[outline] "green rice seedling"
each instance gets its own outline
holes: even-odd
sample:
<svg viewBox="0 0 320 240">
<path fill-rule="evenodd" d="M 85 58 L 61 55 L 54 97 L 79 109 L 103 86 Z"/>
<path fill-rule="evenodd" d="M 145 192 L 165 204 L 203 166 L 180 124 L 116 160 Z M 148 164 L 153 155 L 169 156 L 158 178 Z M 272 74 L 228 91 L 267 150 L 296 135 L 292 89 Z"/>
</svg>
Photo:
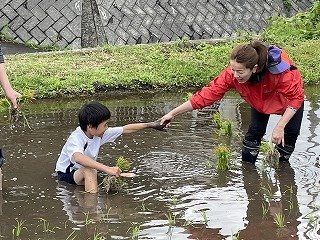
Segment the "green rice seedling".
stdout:
<svg viewBox="0 0 320 240">
<path fill-rule="evenodd" d="M 224 119 L 222 118 L 220 113 L 218 112 L 216 112 L 212 114 L 212 120 L 214 124 L 217 128 L 218 129 L 217 132 L 219 135 L 225 135 L 229 136 L 232 135 L 232 122 L 228 119 Z"/>
<path fill-rule="evenodd" d="M 136 224 L 131 223 L 133 224 L 132 225 L 127 231 L 127 233 L 130 232 L 131 238 L 133 240 L 139 239 L 138 238 L 140 231 L 140 225 Z"/>
<path fill-rule="evenodd" d="M 164 215 L 167 217 L 168 223 L 168 224 L 170 227 L 175 225 L 176 221 L 176 217 L 175 214 L 174 214 L 170 212 Z"/>
<path fill-rule="evenodd" d="M 108 221 L 109 219 L 110 212 L 112 208 L 111 205 L 109 208 L 107 204 L 105 204 L 106 209 L 106 213 L 105 217 L 103 217 L 102 221 Z"/>
<path fill-rule="evenodd" d="M 96 230 L 95 230 L 92 240 L 106 240 L 106 239 L 105 235 L 104 237 L 102 233 L 97 233 Z"/>
<path fill-rule="evenodd" d="M 268 201 L 272 200 L 274 194 L 273 193 L 271 186 L 268 184 L 267 183 L 267 187 L 261 187 L 261 190 L 263 190 L 263 192 L 266 197 Z"/>
<path fill-rule="evenodd" d="M 147 207 L 145 205 L 145 201 L 143 200 L 141 204 L 141 209 L 144 213 L 147 209 Z"/>
<path fill-rule="evenodd" d="M 207 225 L 209 221 L 206 211 L 207 210 L 200 210 L 201 215 L 203 219 L 204 224 Z"/>
<path fill-rule="evenodd" d="M 183 225 L 185 227 L 191 226 L 193 224 L 193 220 L 186 220 Z"/>
<path fill-rule="evenodd" d="M 172 196 L 170 199 L 170 203 L 174 205 L 176 205 L 177 204 L 179 200 L 177 196 Z"/>
<path fill-rule="evenodd" d="M 232 123 L 231 121 L 227 119 L 228 120 L 223 120 L 220 125 L 220 127 L 218 131 L 218 134 L 221 135 L 226 135 L 228 136 L 232 135 Z"/>
<path fill-rule="evenodd" d="M 239 232 L 235 234 L 232 234 L 232 240 L 240 240 L 240 233 Z M 241 240 L 242 240 L 242 239 L 241 238 Z"/>
<path fill-rule="evenodd" d="M 118 192 L 123 190 L 127 187 L 127 183 L 123 179 L 115 177 L 116 176 L 106 176 L 99 185 L 100 186 L 108 193 L 109 192 Z"/>
<path fill-rule="evenodd" d="M 67 219 L 64 223 L 64 227 L 65 231 L 69 226 L 68 225 L 68 221 Z"/>
<path fill-rule="evenodd" d="M 319 222 L 320 224 L 319 217 L 314 215 L 315 214 L 309 213 L 307 215 L 303 217 L 303 219 L 307 219 L 309 224 L 313 226 L 315 230 L 316 228 L 317 230 L 318 226 Z"/>
<path fill-rule="evenodd" d="M 284 215 L 281 213 L 275 213 L 274 219 L 274 223 L 276 224 L 278 228 L 282 228 L 286 225 L 284 223 L 285 219 Z"/>
<path fill-rule="evenodd" d="M 289 210 L 291 213 L 291 211 L 294 207 L 293 200 L 292 202 L 291 196 L 289 200 L 288 199 L 289 206 Z"/>
<path fill-rule="evenodd" d="M 220 144 L 219 145 L 215 147 L 214 152 L 217 159 L 217 164 L 216 166 L 218 171 L 224 171 L 228 169 L 229 168 L 229 164 L 231 157 L 231 150 L 226 145 Z"/>
<path fill-rule="evenodd" d="M 286 189 L 284 192 L 287 193 L 288 191 L 291 196 L 293 193 L 293 188 L 292 184 L 288 185 L 285 185 Z"/>
<path fill-rule="evenodd" d="M 114 176 L 106 176 L 102 181 L 100 185 L 102 185 L 102 186 L 107 193 L 110 191 L 114 192 L 118 192 L 124 189 L 127 185 L 127 183 L 122 178 L 118 178 Z M 125 157 L 121 156 L 119 157 L 118 157 L 116 161 L 116 165 L 122 172 L 125 171 L 129 170 L 131 164 Z"/>
<path fill-rule="evenodd" d="M 75 234 L 75 230 L 73 230 L 68 236 L 66 239 L 67 240 L 72 240 L 76 239 L 77 235 L 73 235 Z"/>
<path fill-rule="evenodd" d="M 15 227 L 14 225 L 12 230 L 13 238 L 14 240 L 16 237 L 20 237 L 22 230 L 25 229 L 27 230 L 28 229 L 24 226 L 25 220 L 20 220 L 16 219 L 14 220 L 18 223 L 17 224 Z"/>
<path fill-rule="evenodd" d="M 308 222 L 311 224 L 317 221 L 317 217 L 316 217 L 312 214 L 308 214 Z"/>
<path fill-rule="evenodd" d="M 89 213 L 84 213 L 85 215 L 85 226 L 87 226 L 91 224 L 95 223 L 94 219 L 89 218 Z"/>
<path fill-rule="evenodd" d="M 269 204 L 265 202 L 262 202 L 262 210 L 263 218 L 266 219 L 267 217 L 267 215 L 269 211 Z"/>
<path fill-rule="evenodd" d="M 117 158 L 116 162 L 116 166 L 119 168 L 120 168 L 121 171 L 128 171 L 131 165 L 131 164 L 127 159 L 122 156 L 121 156 Z"/>
<path fill-rule="evenodd" d="M 151 211 L 149 207 L 146 206 L 145 201 L 146 200 L 142 200 L 141 206 L 141 210 L 144 212 L 147 211 Z"/>
<path fill-rule="evenodd" d="M 218 112 L 216 112 L 212 114 L 212 120 L 215 126 L 219 129 L 221 125 L 222 119 L 221 114 Z"/>
<path fill-rule="evenodd" d="M 290 211 L 294 208 L 294 204 L 292 200 L 293 198 L 293 190 L 294 192 L 293 188 L 292 183 L 290 186 L 286 185 L 285 187 L 287 188 L 284 192 L 286 195 L 288 192 L 289 196 L 289 201 L 288 199 L 289 207 L 289 211 Z"/>
<path fill-rule="evenodd" d="M 272 145 L 271 146 L 270 142 L 262 141 L 260 147 L 260 151 L 265 155 L 269 152 L 271 151 Z"/>
<path fill-rule="evenodd" d="M 214 163 L 212 161 L 208 160 L 207 159 L 204 163 L 204 166 L 208 169 L 212 169 L 214 165 Z"/>
<path fill-rule="evenodd" d="M 54 227 L 51 229 L 50 230 L 49 223 L 46 219 L 40 218 L 38 218 L 41 223 L 36 227 L 39 228 L 37 227 L 42 226 L 42 231 L 45 233 L 55 233 L 55 231 L 53 230 L 57 229 L 61 229 L 58 227 Z"/>
<path fill-rule="evenodd" d="M 287 190 L 286 188 L 285 193 L 286 195 L 287 191 L 290 195 L 288 202 L 289 202 L 289 208 L 290 212 L 294 207 L 294 204 L 292 200 L 293 198 L 293 192 L 294 192 L 292 184 L 290 186 L 286 185 Z"/>
<path fill-rule="evenodd" d="M 262 142 L 260 146 L 260 150 L 263 154 L 264 155 L 263 162 L 265 166 L 273 167 L 273 168 L 277 169 L 279 166 L 279 152 L 275 149 L 275 145 L 271 142 Z"/>
</svg>

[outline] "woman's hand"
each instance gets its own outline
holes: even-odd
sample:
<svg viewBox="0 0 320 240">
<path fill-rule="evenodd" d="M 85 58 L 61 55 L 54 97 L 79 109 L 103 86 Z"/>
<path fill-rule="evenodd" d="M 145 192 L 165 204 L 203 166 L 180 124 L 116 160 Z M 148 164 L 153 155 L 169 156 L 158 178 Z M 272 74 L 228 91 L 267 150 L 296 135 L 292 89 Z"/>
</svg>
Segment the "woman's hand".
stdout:
<svg viewBox="0 0 320 240">
<path fill-rule="evenodd" d="M 174 118 L 176 116 L 186 112 L 194 110 L 193 109 L 192 105 L 190 101 L 191 100 L 189 100 L 175 108 L 169 112 L 160 119 L 160 125 L 165 124 L 166 124 L 167 127 L 170 126 L 170 123 Z"/>
<path fill-rule="evenodd" d="M 157 120 L 153 122 L 149 122 L 148 125 L 151 128 L 161 131 L 166 131 L 165 128 L 170 121 L 168 120 L 166 120 L 161 124 L 160 118 L 159 120 Z"/>
<path fill-rule="evenodd" d="M 160 119 L 160 125 L 162 125 L 169 126 L 171 121 L 174 119 L 174 115 L 170 112 L 169 112 Z"/>
<path fill-rule="evenodd" d="M 280 126 L 277 125 L 273 130 L 272 135 L 271 141 L 276 144 L 279 145 L 280 143 L 283 147 L 285 145 L 284 138 L 284 127 Z"/>
</svg>

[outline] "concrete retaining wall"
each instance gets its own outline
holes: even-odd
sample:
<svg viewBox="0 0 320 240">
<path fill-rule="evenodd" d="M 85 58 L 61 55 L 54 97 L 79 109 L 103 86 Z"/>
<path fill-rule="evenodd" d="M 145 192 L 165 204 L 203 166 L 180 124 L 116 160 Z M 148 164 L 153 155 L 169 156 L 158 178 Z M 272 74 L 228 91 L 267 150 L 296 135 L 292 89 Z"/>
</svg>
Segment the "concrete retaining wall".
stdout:
<svg viewBox="0 0 320 240">
<path fill-rule="evenodd" d="M 114 45 L 135 44 L 173 41 L 181 38 L 192 39 L 199 39 L 222 38 L 234 36 L 238 30 L 252 31 L 258 33 L 266 26 L 268 18 L 274 14 L 291 16 L 299 11 L 304 10 L 312 6 L 313 0 L 292 0 L 289 7 L 284 7 L 284 0 L 162 0 L 52 0 L 0 0 L 0 33 L 5 37 L 21 43 L 30 43 L 43 46 L 57 45 L 61 50 L 66 48 L 77 49 L 84 47 L 93 47 L 103 43 L 108 43 Z"/>
</svg>

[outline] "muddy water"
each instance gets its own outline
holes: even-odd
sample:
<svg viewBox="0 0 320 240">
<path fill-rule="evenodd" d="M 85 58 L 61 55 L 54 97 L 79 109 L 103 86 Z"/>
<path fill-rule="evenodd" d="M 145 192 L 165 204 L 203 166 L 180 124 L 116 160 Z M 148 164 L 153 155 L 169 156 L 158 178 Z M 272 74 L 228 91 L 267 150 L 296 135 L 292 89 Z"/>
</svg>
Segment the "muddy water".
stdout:
<svg viewBox="0 0 320 240">
<path fill-rule="evenodd" d="M 306 99 L 302 131 L 295 150 L 289 164 L 281 165 L 279 169 L 263 168 L 260 159 L 255 167 L 248 165 L 242 165 L 239 159 L 243 132 L 248 127 L 249 109 L 237 96 L 229 95 L 219 105 L 185 114 L 177 117 L 167 132 L 148 130 L 126 135 L 119 139 L 113 144 L 103 146 L 98 160 L 112 166 L 118 156 L 124 156 L 132 162 L 131 171 L 138 175 L 132 179 L 126 179 L 127 189 L 117 194 L 107 194 L 102 190 L 96 195 L 83 193 L 83 188 L 71 186 L 57 181 L 52 175 L 57 157 L 68 135 L 77 125 L 77 110 L 87 100 L 100 100 L 110 108 L 112 116 L 108 125 L 117 126 L 132 122 L 144 122 L 156 119 L 183 101 L 184 93 L 170 94 L 119 95 L 106 98 L 96 96 L 89 99 L 66 99 L 57 101 L 39 100 L 31 104 L 25 104 L 22 108 L 25 118 L 21 118 L 14 127 L 10 126 L 7 112 L 3 112 L 0 117 L 1 143 L 6 151 L 6 162 L 3 168 L 3 189 L 0 196 L 0 236 L 5 239 L 12 239 L 12 230 L 17 229 L 18 223 L 23 223 L 20 239 L 131 239 L 135 232 L 139 235 L 139 239 L 310 239 L 320 239 L 319 219 L 320 215 L 319 179 L 320 103 L 318 94 L 311 94 Z M 219 172 L 207 165 L 216 161 L 212 150 L 219 143 L 227 144 L 232 150 L 232 167 L 227 172 Z M 217 135 L 211 120 L 211 114 L 217 110 L 234 122 L 234 134 L 230 137 Z M 284 228 L 278 228 L 274 222 L 275 216 L 284 216 Z M 269 140 L 271 130 L 277 118 L 272 118 L 265 138 Z"/>
</svg>

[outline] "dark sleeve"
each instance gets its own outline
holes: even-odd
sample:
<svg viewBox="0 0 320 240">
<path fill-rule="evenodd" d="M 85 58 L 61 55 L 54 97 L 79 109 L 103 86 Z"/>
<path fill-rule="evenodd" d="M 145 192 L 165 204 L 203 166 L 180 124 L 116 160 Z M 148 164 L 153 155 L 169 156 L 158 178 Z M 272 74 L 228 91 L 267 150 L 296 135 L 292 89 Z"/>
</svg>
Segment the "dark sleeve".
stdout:
<svg viewBox="0 0 320 240">
<path fill-rule="evenodd" d="M 0 46 L 0 64 L 3 63 L 4 63 L 4 59 L 3 54 L 1 48 L 1 44 Z"/>
</svg>

